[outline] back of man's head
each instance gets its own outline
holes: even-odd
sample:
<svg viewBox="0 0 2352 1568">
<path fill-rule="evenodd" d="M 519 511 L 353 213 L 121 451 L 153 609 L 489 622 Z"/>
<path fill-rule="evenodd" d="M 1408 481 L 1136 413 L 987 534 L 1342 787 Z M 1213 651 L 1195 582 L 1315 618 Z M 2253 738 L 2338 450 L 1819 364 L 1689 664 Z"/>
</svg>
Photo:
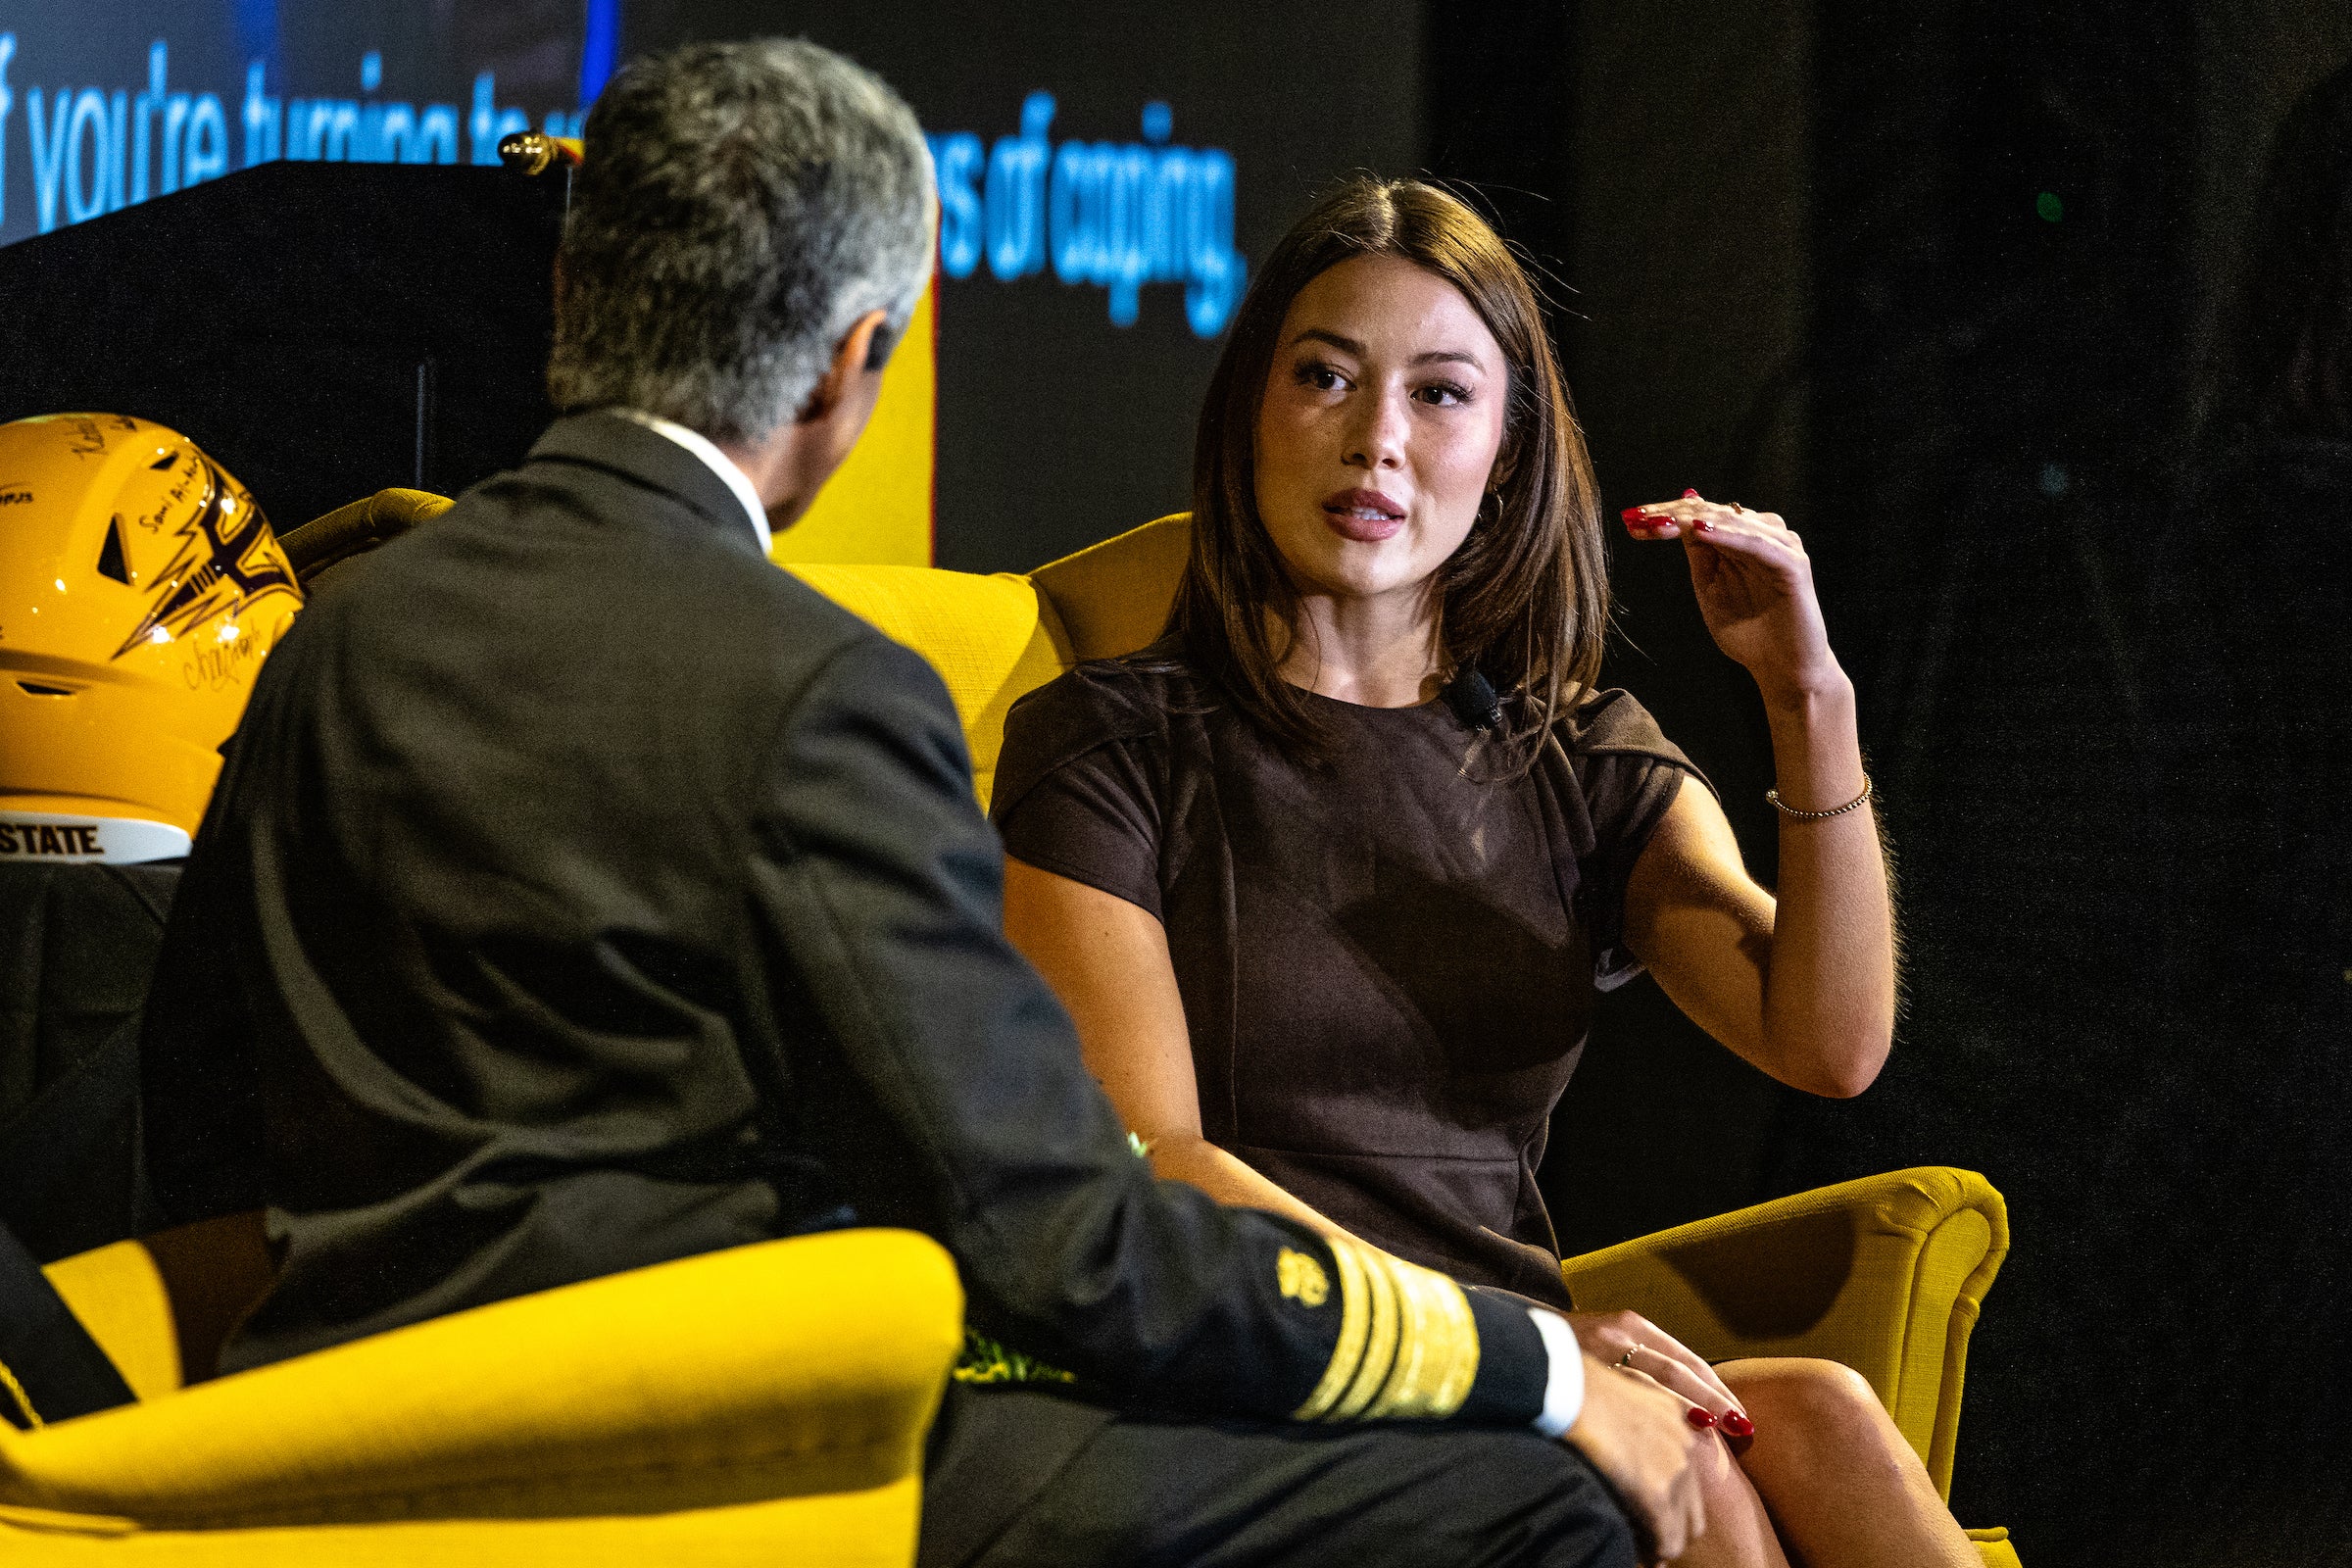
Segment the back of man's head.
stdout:
<svg viewBox="0 0 2352 1568">
<path fill-rule="evenodd" d="M 626 407 L 671 419 L 721 443 L 756 443 L 797 415 L 851 325 L 872 309 L 885 312 L 884 342 L 902 332 L 927 279 L 932 251 L 930 160 L 915 117 L 886 84 L 846 59 L 801 39 L 695 45 L 629 65 L 611 81 L 592 110 L 559 257 L 562 275 L 548 386 L 559 410 Z"/>
</svg>

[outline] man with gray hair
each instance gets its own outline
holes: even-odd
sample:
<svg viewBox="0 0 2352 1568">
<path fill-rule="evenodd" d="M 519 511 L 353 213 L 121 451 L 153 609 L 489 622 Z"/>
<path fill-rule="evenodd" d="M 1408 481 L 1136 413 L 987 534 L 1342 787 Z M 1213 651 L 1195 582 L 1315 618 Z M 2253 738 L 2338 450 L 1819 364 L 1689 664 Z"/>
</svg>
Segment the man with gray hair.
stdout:
<svg viewBox="0 0 2352 1568">
<path fill-rule="evenodd" d="M 1429 1561 L 1632 1562 L 1632 1539 L 1599 1472 L 1670 1555 L 1697 1525 L 1694 1441 L 1679 1401 L 1637 1375 L 1587 1366 L 1564 1321 L 1269 1214 L 1226 1209 L 1134 1158 L 1055 1000 L 1000 935 L 1001 850 L 975 804 L 961 733 L 943 686 L 923 662 L 766 563 L 768 534 L 799 517 L 857 440 L 931 264 L 931 172 L 915 119 L 882 82 L 816 46 L 774 42 L 700 46 L 625 69 L 596 105 L 561 252 L 550 389 L 567 414 L 515 470 L 486 481 L 305 612 L 261 674 L 172 912 L 146 1039 L 151 1161 L 166 1206 L 182 1222 L 267 1204 L 280 1274 L 221 1355 L 239 1369 L 505 1298 L 710 1250 L 853 1223 L 917 1227 L 955 1253 L 978 1327 L 1076 1374 L 1075 1396 L 953 1389 L 934 1440 L 922 1541 L 925 1561 Z"/>
</svg>

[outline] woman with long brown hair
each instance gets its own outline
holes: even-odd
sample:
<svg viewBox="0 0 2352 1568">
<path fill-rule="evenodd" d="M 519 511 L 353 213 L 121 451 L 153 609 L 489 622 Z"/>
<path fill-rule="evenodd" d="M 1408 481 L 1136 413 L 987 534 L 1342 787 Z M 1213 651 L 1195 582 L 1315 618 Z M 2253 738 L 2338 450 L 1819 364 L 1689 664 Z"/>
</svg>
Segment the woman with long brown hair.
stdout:
<svg viewBox="0 0 2352 1568">
<path fill-rule="evenodd" d="M 1548 1116 L 1582 1049 L 1593 993 L 1648 967 L 1676 1003 L 1732 1050 L 1783 1082 L 1823 1095 L 1852 1096 L 1873 1081 L 1888 1051 L 1896 993 L 1889 892 L 1855 735 L 1853 690 L 1830 649 L 1802 546 L 1779 517 L 1689 494 L 1627 514 L 1636 538 L 1681 541 L 1713 637 L 1755 677 L 1771 719 L 1783 824 L 1778 900 L 1750 880 L 1711 789 L 1627 693 L 1595 690 L 1608 605 L 1595 486 L 1532 287 L 1493 228 L 1441 188 L 1357 178 L 1321 201 L 1276 248 L 1241 308 L 1207 396 L 1196 450 L 1192 555 L 1163 639 L 1140 657 L 1077 669 L 1015 708 L 1000 763 L 996 809 L 1007 848 L 1006 929 L 1070 1006 L 1090 1064 L 1160 1170 L 1231 1203 L 1265 1207 L 1566 1313 L 1586 1353 L 1673 1390 L 1719 1432 L 1697 1562 L 1838 1565 L 1973 1564 L 1979 1559 L 1867 1386 L 1845 1369 L 1804 1360 L 1708 1364 L 1638 1316 L 1572 1313 L 1535 1177 Z"/>
</svg>

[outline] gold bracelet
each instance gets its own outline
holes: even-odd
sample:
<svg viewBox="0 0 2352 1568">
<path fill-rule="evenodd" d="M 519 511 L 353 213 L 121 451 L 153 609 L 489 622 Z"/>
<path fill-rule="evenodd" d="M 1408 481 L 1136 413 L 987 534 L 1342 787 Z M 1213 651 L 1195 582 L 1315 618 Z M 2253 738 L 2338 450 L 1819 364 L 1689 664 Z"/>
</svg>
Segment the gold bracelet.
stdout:
<svg viewBox="0 0 2352 1568">
<path fill-rule="evenodd" d="M 1792 819 L 1809 821 L 1825 819 L 1841 815 L 1856 809 L 1871 800 L 1873 791 L 1872 782 L 1866 772 L 1862 792 L 1847 803 L 1830 809 L 1814 811 L 1798 810 L 1783 803 L 1776 789 L 1767 790 L 1766 798 L 1780 812 Z"/>
</svg>

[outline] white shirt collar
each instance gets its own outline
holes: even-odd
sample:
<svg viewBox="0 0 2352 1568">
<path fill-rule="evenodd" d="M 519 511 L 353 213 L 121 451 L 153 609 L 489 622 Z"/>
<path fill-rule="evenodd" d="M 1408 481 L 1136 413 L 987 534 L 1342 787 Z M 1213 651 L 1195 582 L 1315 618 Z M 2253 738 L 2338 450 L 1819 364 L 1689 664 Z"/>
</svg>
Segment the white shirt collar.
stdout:
<svg viewBox="0 0 2352 1568">
<path fill-rule="evenodd" d="M 723 451 L 702 434 L 675 422 L 636 410 L 615 408 L 609 411 L 669 438 L 702 461 L 731 489 L 743 506 L 758 538 L 762 556 L 771 549 L 771 530 L 760 499 L 747 475 Z"/>
</svg>

